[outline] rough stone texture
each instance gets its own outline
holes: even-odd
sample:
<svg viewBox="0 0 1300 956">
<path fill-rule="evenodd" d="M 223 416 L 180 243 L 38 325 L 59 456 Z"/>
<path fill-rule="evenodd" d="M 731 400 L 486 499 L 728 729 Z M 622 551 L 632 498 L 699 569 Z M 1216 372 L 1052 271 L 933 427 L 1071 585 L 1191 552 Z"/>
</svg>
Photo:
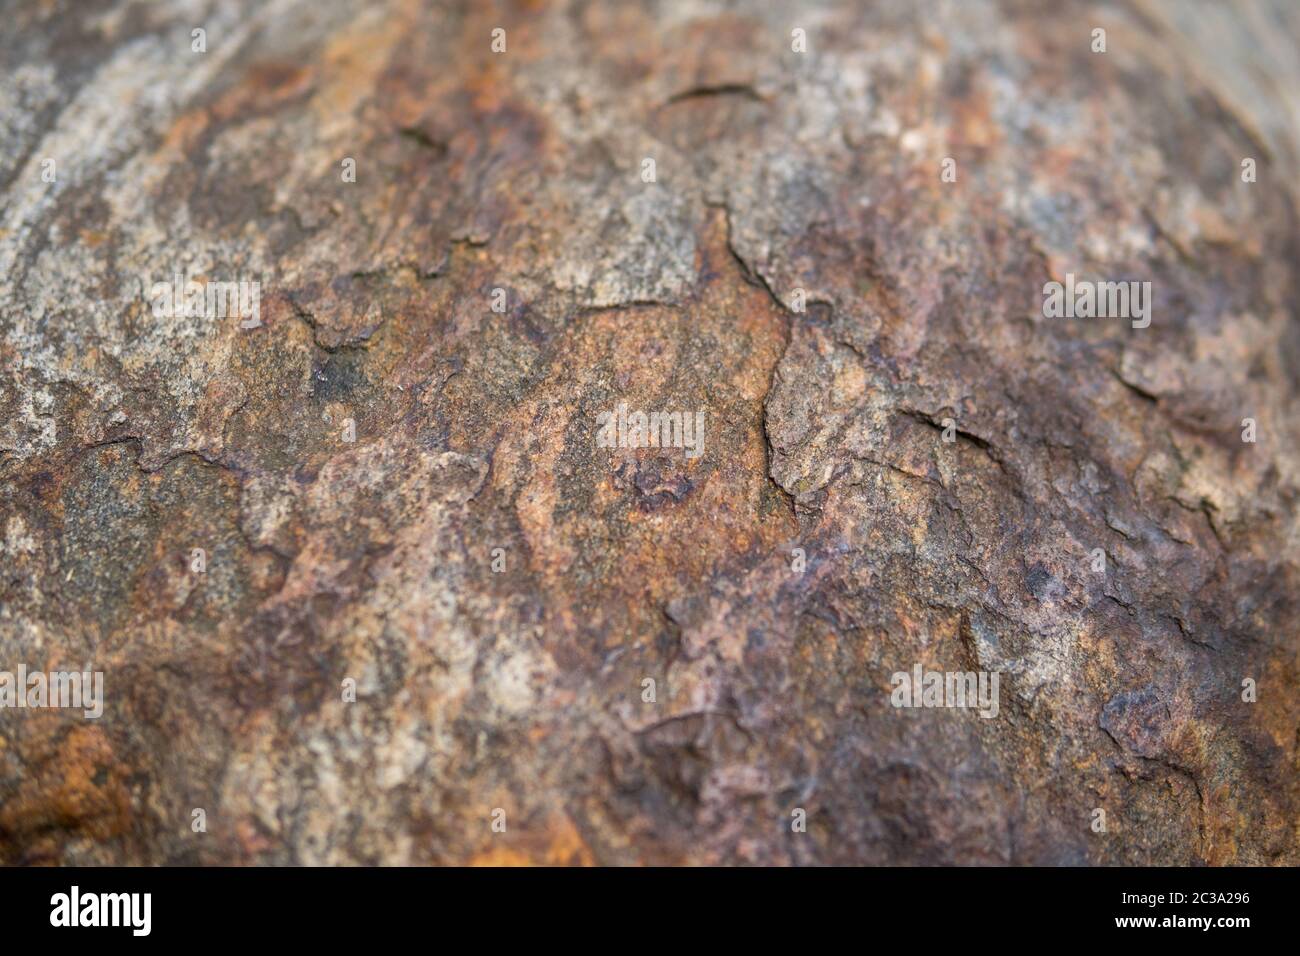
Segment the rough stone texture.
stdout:
<svg viewBox="0 0 1300 956">
<path fill-rule="evenodd" d="M 102 668 L 108 701 L 99 721 L 61 710 L 0 710 L 0 861 L 8 863 L 1300 863 L 1299 553 L 1300 342 L 1296 184 L 1300 18 L 1293 4 L 952 2 L 768 3 L 352 3 L 335 0 L 69 4 L 5 3 L 0 72 L 0 669 Z M 705 454 L 596 448 L 596 415 L 618 404 L 706 411 Z M 1154 322 L 1042 318 L 1042 285 L 1066 274 L 1154 283 Z M 262 327 L 245 331 L 236 317 L 156 319 L 146 291 L 187 269 L 215 281 L 260 279 Z M 915 666 L 1001 672 L 1001 713 L 890 707 L 890 674 Z M 1108 29 L 1108 52 L 1090 52 L 1092 27 Z M 791 52 L 791 28 L 807 30 L 809 53 Z M 808 833 L 791 833 L 792 808 L 807 809 Z M 1258 443 L 1241 442 L 1242 418 L 1258 420 Z M 940 182 L 942 158 L 957 159 L 958 182 Z M 206 809 L 208 833 L 191 832 L 191 809 Z M 1258 160 L 1258 183 L 1238 176 L 1245 156 Z M 202 26 L 208 52 L 190 52 L 190 29 Z M 506 314 L 490 311 L 492 289 L 508 290 Z M 189 571 L 194 547 L 207 550 L 207 573 Z M 657 183 L 641 182 L 642 158 L 656 158 Z"/>
</svg>

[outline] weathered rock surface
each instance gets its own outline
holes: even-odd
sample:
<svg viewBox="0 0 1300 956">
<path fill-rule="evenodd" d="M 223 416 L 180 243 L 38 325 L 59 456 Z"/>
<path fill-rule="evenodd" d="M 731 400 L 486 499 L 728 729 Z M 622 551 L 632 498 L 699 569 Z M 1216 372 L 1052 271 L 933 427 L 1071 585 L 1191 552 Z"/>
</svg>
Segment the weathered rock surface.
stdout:
<svg viewBox="0 0 1300 956">
<path fill-rule="evenodd" d="M 98 9 L 36 1 L 6 5 L 0 50 L 0 669 L 102 669 L 106 709 L 97 721 L 68 710 L 0 710 L 0 861 L 8 863 L 1300 863 L 1300 523 L 1297 158 L 1300 21 L 1293 6 L 986 2 L 781 4 L 426 3 L 317 1 L 118 3 Z M 1042 288 L 1065 274 L 1152 282 L 1153 320 L 1043 318 Z M 891 707 L 891 674 L 915 667 L 1001 674 L 1000 713 Z M 598 448 L 597 416 L 623 402 L 633 409 L 704 411 L 704 451 Z M 235 317 L 156 317 L 149 291 L 177 273 L 261 283 L 259 328 Z"/>
</svg>

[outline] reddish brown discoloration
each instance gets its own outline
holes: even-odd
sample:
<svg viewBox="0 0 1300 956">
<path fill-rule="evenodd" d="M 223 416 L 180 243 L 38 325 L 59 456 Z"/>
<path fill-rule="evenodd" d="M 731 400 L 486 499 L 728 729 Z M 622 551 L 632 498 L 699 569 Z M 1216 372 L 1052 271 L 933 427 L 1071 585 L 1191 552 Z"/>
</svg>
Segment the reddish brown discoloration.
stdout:
<svg viewBox="0 0 1300 956">
<path fill-rule="evenodd" d="M 1104 8 L 976 0 L 949 6 L 941 27 L 925 3 L 815 4 L 800 15 L 810 52 L 792 53 L 788 15 L 755 2 L 720 13 L 622 4 L 233 1 L 214 5 L 205 55 L 160 6 L 87 34 L 29 4 L 0 40 L 9 100 L 0 94 L 0 422 L 0 668 L 93 665 L 106 673 L 106 714 L 98 724 L 62 711 L 0 711 L 0 861 L 100 863 L 1297 863 L 1298 497 L 1295 144 L 1277 42 L 1253 48 L 1237 25 L 1208 41 L 1164 0 Z M 1044 319 L 1042 287 L 1067 275 L 1152 281 L 1155 321 Z M 1001 673 L 1000 715 L 890 706 L 891 674 L 914 667 Z M 261 281 L 260 328 L 240 329 L 237 316 L 155 316 L 148 289 L 175 274 Z M 598 448 L 597 416 L 623 402 L 635 411 L 704 411 L 704 451 Z M 1106 56 L 1088 51 L 1094 17 L 1110 32 Z M 59 159 L 58 183 L 41 181 L 44 155 Z M 1258 182 L 1240 181 L 1242 157 L 1258 160 Z M 1239 440 L 1244 417 L 1257 419 L 1259 441 Z M 495 27 L 507 28 L 508 53 L 489 49 Z M 807 834 L 790 831 L 793 808 L 807 810 Z M 1258 55 L 1278 82 L 1242 68 Z"/>
</svg>

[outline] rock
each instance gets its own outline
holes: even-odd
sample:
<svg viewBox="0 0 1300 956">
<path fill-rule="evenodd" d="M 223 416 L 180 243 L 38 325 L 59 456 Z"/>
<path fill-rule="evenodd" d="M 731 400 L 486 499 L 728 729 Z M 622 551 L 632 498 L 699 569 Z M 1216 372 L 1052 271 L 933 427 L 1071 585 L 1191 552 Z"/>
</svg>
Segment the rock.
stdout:
<svg viewBox="0 0 1300 956">
<path fill-rule="evenodd" d="M 1214 4 L 823 3 L 792 15 L 773 5 L 473 4 L 223 0 L 214 4 L 18 5 L 0 43 L 0 668 L 103 672 L 103 717 L 67 708 L 0 709 L 0 861 L 11 864 L 747 863 L 1300 864 L 1297 486 L 1300 482 L 1296 54 L 1300 17 L 1282 0 L 1236 15 Z M 1150 283 L 1150 319 L 1044 317 L 1044 286 L 1077 281 Z M 892 706 L 891 676 L 998 674 L 999 708 Z M 635 412 L 704 415 L 698 456 L 668 428 L 604 448 L 598 418 L 624 403 Z M 197 295 L 154 294 L 179 274 Z"/>
</svg>

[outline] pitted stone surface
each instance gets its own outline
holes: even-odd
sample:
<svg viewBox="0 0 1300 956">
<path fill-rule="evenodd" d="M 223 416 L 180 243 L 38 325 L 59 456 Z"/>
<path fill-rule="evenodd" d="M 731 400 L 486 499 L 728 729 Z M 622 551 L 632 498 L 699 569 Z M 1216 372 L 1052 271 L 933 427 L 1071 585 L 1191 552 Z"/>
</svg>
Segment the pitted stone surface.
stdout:
<svg viewBox="0 0 1300 956">
<path fill-rule="evenodd" d="M 13 5 L 0 44 L 0 668 L 103 670 L 105 714 L 0 709 L 0 862 L 104 863 L 1300 863 L 1300 522 L 1297 160 L 1300 18 L 1282 2 L 1226 24 L 1210 3 L 817 2 L 796 15 L 759 2 L 438 4 L 416 0 L 117 3 L 87 14 L 62 3 Z M 1043 318 L 1042 286 L 1067 275 L 1152 282 L 1154 321 Z M 915 667 L 1001 674 L 1000 713 L 891 707 L 891 674 Z M 596 416 L 618 406 L 704 411 L 704 450 L 598 448 Z M 260 326 L 225 317 L 158 317 L 149 290 L 177 274 L 260 282 Z M 1107 53 L 1089 50 L 1095 26 L 1107 28 Z M 1241 182 L 1242 158 L 1257 160 L 1258 182 Z"/>
</svg>

